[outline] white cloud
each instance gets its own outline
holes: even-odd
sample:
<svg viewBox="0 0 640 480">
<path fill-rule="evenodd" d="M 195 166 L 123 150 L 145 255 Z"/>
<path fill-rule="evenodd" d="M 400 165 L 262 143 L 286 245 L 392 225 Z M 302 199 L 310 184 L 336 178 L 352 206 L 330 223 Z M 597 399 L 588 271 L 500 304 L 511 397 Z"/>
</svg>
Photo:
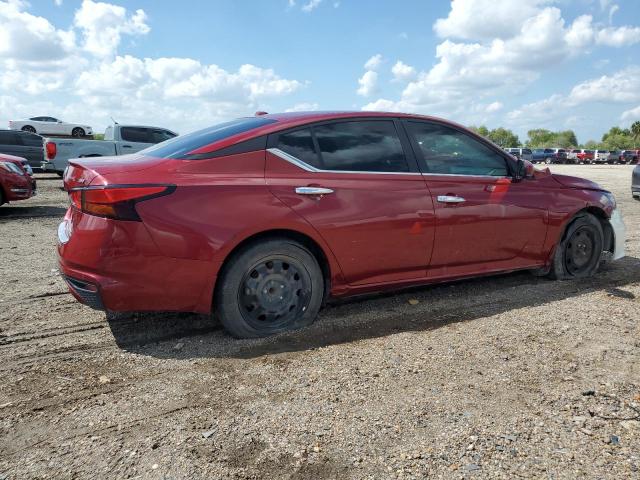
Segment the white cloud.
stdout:
<svg viewBox="0 0 640 480">
<path fill-rule="evenodd" d="M 140 58 L 130 55 L 118 55 L 117 50 L 126 35 L 142 35 L 149 31 L 145 13 L 141 10 L 132 13 L 120 6 L 84 0 L 75 13 L 74 26 L 68 30 L 57 28 L 45 18 L 28 13 L 29 4 L 20 0 L 0 1 L 0 124 L 12 118 L 45 114 L 92 124 L 98 131 L 108 123 L 110 115 L 121 121 L 157 124 L 183 132 L 219 121 L 252 113 L 257 110 L 271 110 L 269 102 L 299 90 L 306 84 L 297 80 L 284 78 L 271 69 L 248 64 L 231 71 L 214 64 L 204 64 L 192 58 Z"/>
<path fill-rule="evenodd" d="M 383 61 L 382 55 L 380 54 L 376 54 L 369 58 L 365 64 L 364 63 L 364 68 L 367 70 L 377 70 L 381 65 Z"/>
<path fill-rule="evenodd" d="M 57 61 L 66 57 L 73 51 L 75 42 L 74 32 L 57 29 L 45 18 L 32 15 L 24 10 L 26 3 L 18 1 L 12 2 L 0 2 L 0 59 L 11 58 L 21 63 L 32 62 L 43 63 Z"/>
<path fill-rule="evenodd" d="M 303 102 L 304 103 L 298 103 L 296 104 L 292 107 L 285 109 L 285 112 L 297 112 L 316 111 L 320 108 L 318 103 Z"/>
<path fill-rule="evenodd" d="M 458 0 L 451 2 L 451 9 L 447 17 L 443 19 L 438 19 L 434 25 L 434 30 L 439 37 L 446 38 L 488 40 L 496 38 L 509 38 L 518 33 L 523 22 L 536 14 L 539 5 L 547 2 L 543 0 Z"/>
<path fill-rule="evenodd" d="M 619 71 L 611 75 L 605 75 L 598 78 L 585 81 L 575 86 L 571 91 L 567 98 L 567 105 L 574 105 L 591 102 L 618 102 L 622 103 L 640 101 L 640 67 L 634 66 Z"/>
<path fill-rule="evenodd" d="M 322 0 L 309 0 L 306 4 L 302 6 L 302 11 L 306 12 L 310 12 L 317 8 L 320 4 L 321 4 Z"/>
<path fill-rule="evenodd" d="M 611 7 L 609 11 L 609 23 L 611 24 L 613 20 L 613 15 L 619 10 L 619 6 L 616 4 Z"/>
<path fill-rule="evenodd" d="M 363 96 L 369 96 L 376 92 L 377 88 L 378 73 L 368 69 L 358 81 L 360 86 L 357 90 L 357 94 Z"/>
<path fill-rule="evenodd" d="M 75 12 L 74 25 L 83 32 L 84 41 L 83 46 L 85 50 L 94 55 L 107 57 L 116 53 L 123 34 L 134 35 L 143 35 L 149 32 L 150 28 L 146 23 L 147 18 L 145 12 L 139 8 L 133 15 L 128 15 L 125 8 L 117 5 L 89 0 L 83 0 L 81 7 Z"/>
<path fill-rule="evenodd" d="M 417 73 L 415 68 L 402 62 L 403 61 L 398 60 L 394 65 L 391 70 L 395 80 L 400 81 L 407 81 L 411 80 L 416 77 Z"/>
<path fill-rule="evenodd" d="M 621 120 L 624 121 L 629 121 L 634 122 L 632 121 L 640 120 L 640 105 L 636 107 L 625 111 L 624 111 L 621 116 Z"/>
<path fill-rule="evenodd" d="M 586 54 L 595 46 L 619 46 L 630 45 L 637 41 L 636 27 L 603 28 L 600 23 L 595 24 L 592 15 L 579 15 L 571 23 L 567 22 L 553 0 L 454 0 L 447 17 L 436 20 L 434 30 L 443 40 L 436 46 L 436 62 L 431 68 L 417 73 L 406 86 L 397 100 L 386 98 L 369 102 L 363 109 L 385 109 L 444 115 L 466 121 L 473 117 L 495 113 L 486 110 L 489 97 L 518 95 L 544 75 L 570 60 Z"/>
<path fill-rule="evenodd" d="M 55 5 L 57 6 L 61 6 L 63 4 L 63 0 L 54 0 Z"/>
<path fill-rule="evenodd" d="M 640 42 L 640 27 L 634 27 L 624 26 L 619 28 L 609 27 L 598 31 L 596 35 L 596 44 L 603 45 L 614 47 L 620 47 L 633 45 Z"/>
<path fill-rule="evenodd" d="M 546 125 L 558 119 L 565 117 L 579 106 L 598 103 L 615 103 L 626 104 L 640 101 L 640 67 L 634 66 L 618 71 L 611 75 L 605 75 L 598 78 L 587 80 L 574 86 L 567 95 L 555 94 L 545 99 L 530 103 L 511 111 L 507 115 L 507 119 L 514 124 L 526 124 L 531 125 L 535 124 Z M 630 118 L 637 109 L 632 109 L 623 113 L 624 119 Z"/>
<path fill-rule="evenodd" d="M 487 113 L 494 113 L 501 110 L 503 106 L 502 102 L 496 101 L 495 101 L 486 106 L 486 109 L 485 109 Z"/>
</svg>

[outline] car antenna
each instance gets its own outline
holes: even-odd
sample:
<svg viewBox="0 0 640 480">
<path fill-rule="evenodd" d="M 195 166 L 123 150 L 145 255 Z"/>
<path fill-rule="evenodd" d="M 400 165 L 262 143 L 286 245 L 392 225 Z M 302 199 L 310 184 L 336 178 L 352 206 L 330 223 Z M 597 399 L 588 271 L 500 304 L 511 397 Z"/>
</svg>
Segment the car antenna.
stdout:
<svg viewBox="0 0 640 480">
<path fill-rule="evenodd" d="M 113 117 L 110 117 L 114 124 L 114 125 L 118 125 L 118 122 L 116 121 L 115 120 Z"/>
</svg>

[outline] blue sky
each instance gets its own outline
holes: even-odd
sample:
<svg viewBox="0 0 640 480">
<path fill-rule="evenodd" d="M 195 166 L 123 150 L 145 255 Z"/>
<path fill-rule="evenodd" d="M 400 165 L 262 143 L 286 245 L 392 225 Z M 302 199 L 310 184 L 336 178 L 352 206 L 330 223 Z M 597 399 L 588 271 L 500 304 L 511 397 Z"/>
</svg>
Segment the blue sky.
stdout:
<svg viewBox="0 0 640 480">
<path fill-rule="evenodd" d="M 396 110 L 438 115 L 467 124 L 510 127 L 524 139 L 529 128 L 574 129 L 580 141 L 599 138 L 612 125 L 626 126 L 640 118 L 640 3 L 636 0 L 461 0 L 449 1 L 279 0 L 162 1 L 143 0 L 96 2 L 89 0 L 0 0 L 0 124 L 19 116 L 50 115 L 87 123 L 101 131 L 112 116 L 121 122 L 136 122 L 165 126 L 183 132 L 259 110 L 315 109 Z"/>
</svg>

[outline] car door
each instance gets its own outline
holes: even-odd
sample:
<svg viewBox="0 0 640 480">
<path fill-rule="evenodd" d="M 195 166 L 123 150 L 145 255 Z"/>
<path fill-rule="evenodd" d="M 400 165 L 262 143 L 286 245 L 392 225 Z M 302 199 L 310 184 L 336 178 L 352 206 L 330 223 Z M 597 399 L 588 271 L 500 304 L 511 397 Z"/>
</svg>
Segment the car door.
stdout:
<svg viewBox="0 0 640 480">
<path fill-rule="evenodd" d="M 146 148 L 153 144 L 151 141 L 151 133 L 149 128 L 143 127 L 120 127 L 120 135 L 122 140 L 120 144 L 121 151 L 120 154 L 129 154 L 137 152 Z"/>
<path fill-rule="evenodd" d="M 429 268 L 429 275 L 439 277 L 476 274 L 480 272 L 524 267 L 541 263 L 543 259 L 543 245 L 546 236 L 549 200 L 536 189 L 535 183 L 523 181 L 514 183 L 510 175 L 510 160 L 496 148 L 464 131 L 448 125 L 430 122 L 406 121 L 405 126 L 421 166 L 435 206 L 436 226 L 433 253 Z"/>
<path fill-rule="evenodd" d="M 29 133 L 19 133 L 18 138 L 22 146 L 22 150 L 23 154 L 21 156 L 25 157 L 30 165 L 35 168 L 40 168 L 43 161 L 43 139 L 41 136 Z"/>
<path fill-rule="evenodd" d="M 311 224 L 329 245 L 338 261 L 347 282 L 354 285 L 372 284 L 424 278 L 431 253 L 434 235 L 434 214 L 432 201 L 403 132 L 398 132 L 399 123 L 391 119 L 358 119 L 317 124 L 269 136 L 266 166 L 266 181 L 273 194 Z"/>
</svg>

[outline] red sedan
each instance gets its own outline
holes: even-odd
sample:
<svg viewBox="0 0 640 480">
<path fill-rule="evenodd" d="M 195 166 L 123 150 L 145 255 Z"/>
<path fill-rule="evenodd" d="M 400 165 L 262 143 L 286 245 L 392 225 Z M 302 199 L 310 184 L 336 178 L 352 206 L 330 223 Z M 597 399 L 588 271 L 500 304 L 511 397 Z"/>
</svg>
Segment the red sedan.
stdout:
<svg viewBox="0 0 640 480">
<path fill-rule="evenodd" d="M 0 154 L 0 205 L 10 202 L 27 199 L 36 194 L 36 182 L 25 158 L 4 154 Z"/>
<path fill-rule="evenodd" d="M 263 336 L 311 324 L 327 298 L 525 269 L 557 278 L 585 277 L 594 273 L 604 255 L 616 259 L 624 256 L 624 226 L 613 195 L 591 181 L 537 170 L 465 128 L 437 118 L 405 114 L 357 113 L 290 113 L 242 118 L 172 139 L 131 156 L 72 160 L 64 178 L 72 204 L 58 230 L 60 267 L 75 298 L 91 307 L 111 311 L 186 311 L 216 314 L 230 333 L 239 337 Z"/>
</svg>

